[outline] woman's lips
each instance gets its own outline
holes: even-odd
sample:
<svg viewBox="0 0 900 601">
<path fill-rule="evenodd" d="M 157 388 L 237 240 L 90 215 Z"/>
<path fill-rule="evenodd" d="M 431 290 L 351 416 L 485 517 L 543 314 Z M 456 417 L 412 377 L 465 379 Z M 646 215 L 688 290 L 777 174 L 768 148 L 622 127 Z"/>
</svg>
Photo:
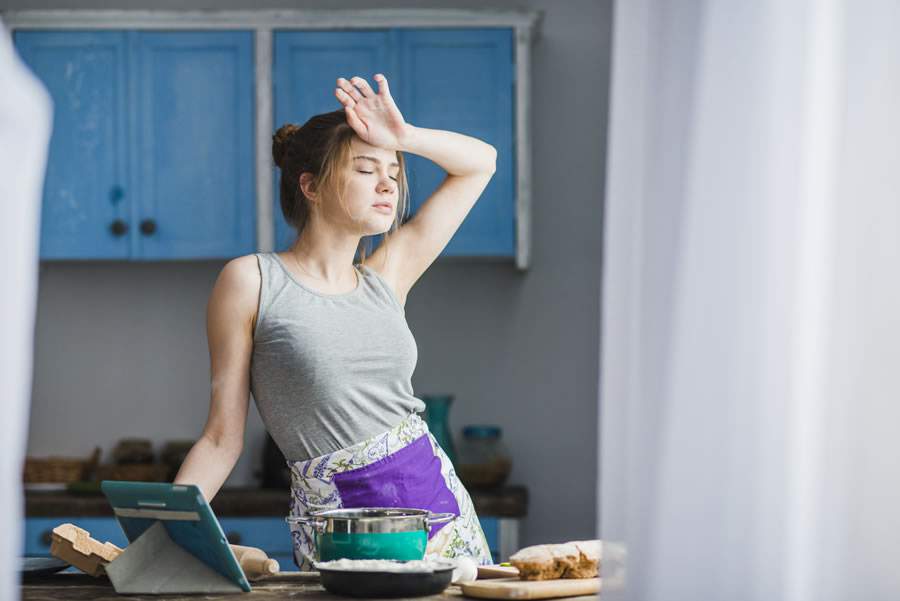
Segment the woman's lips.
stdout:
<svg viewBox="0 0 900 601">
<path fill-rule="evenodd" d="M 382 204 L 377 204 L 372 206 L 377 210 L 387 213 L 391 213 L 393 211 L 393 207 L 391 205 L 384 203 L 380 203 Z"/>
</svg>

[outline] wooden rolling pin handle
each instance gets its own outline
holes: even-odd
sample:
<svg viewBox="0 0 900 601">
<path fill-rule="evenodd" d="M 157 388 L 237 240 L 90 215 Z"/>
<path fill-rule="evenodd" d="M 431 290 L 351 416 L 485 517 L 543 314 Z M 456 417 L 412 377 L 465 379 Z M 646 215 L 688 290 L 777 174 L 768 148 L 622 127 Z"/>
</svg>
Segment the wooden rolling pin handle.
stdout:
<svg viewBox="0 0 900 601">
<path fill-rule="evenodd" d="M 264 559 L 252 557 L 247 557 L 240 563 L 246 574 L 252 574 L 261 576 L 268 575 L 272 575 L 278 573 L 280 567 L 276 559 Z"/>
<path fill-rule="evenodd" d="M 271 559 L 261 550 L 257 548 L 231 544 L 230 546 L 247 578 L 251 581 L 278 573 L 280 568 L 277 560 Z"/>
</svg>

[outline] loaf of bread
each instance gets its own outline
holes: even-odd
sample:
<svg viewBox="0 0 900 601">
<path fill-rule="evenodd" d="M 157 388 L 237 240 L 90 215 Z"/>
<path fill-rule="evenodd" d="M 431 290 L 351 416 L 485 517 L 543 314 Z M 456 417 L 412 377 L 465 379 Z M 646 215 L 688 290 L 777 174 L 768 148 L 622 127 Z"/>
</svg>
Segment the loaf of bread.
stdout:
<svg viewBox="0 0 900 601">
<path fill-rule="evenodd" d="M 535 545 L 523 548 L 510 557 L 510 563 L 517 568 L 521 579 L 526 580 L 543 580 L 563 578 L 592 578 L 598 576 L 601 557 L 601 543 L 598 539 L 554 544 Z"/>
</svg>

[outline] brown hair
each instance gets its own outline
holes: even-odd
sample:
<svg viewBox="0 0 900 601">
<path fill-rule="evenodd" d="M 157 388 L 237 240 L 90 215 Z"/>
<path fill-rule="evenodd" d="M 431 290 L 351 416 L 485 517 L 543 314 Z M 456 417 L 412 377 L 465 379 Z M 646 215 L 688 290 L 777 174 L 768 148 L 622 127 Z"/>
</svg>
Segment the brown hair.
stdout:
<svg viewBox="0 0 900 601">
<path fill-rule="evenodd" d="M 346 211 L 342 195 L 346 182 L 344 168 L 351 161 L 351 141 L 356 132 L 347 124 L 345 110 L 339 110 L 313 116 L 302 126 L 288 123 L 281 126 L 273 136 L 272 154 L 275 164 L 281 169 L 280 192 L 280 205 L 286 222 L 294 228 L 299 236 L 306 225 L 310 212 L 310 201 L 304 194 L 299 184 L 301 173 L 308 172 L 313 175 L 313 188 L 324 197 L 336 196 Z M 403 153 L 397 151 L 397 160 L 400 166 L 398 176 L 398 204 L 393 224 L 385 234 L 384 245 L 388 242 L 390 235 L 396 231 L 405 218 L 409 203 L 409 194 Z M 362 239 L 358 250 L 360 260 L 364 263 L 366 255 L 370 254 L 372 241 L 370 237 L 368 246 Z"/>
</svg>

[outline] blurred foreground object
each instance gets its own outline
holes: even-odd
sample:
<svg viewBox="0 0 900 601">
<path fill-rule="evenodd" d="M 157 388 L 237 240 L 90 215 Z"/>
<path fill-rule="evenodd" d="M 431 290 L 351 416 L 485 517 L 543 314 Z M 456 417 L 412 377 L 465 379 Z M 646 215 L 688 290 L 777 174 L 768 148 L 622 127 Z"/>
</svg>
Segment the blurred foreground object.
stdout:
<svg viewBox="0 0 900 601">
<path fill-rule="evenodd" d="M 615 11 L 605 230 L 602 333 L 600 532 L 627 547 L 626 589 L 610 586 L 604 576 L 604 599 L 659 599 L 808 600 L 900 598 L 900 557 L 899 466 L 900 357 L 900 194 L 900 3 L 805 2 L 681 3 L 640 0 L 617 3 Z"/>
<path fill-rule="evenodd" d="M 3 275 L 3 293 L 0 297 L 0 324 L 0 396 L 3 400 L 4 413 L 0 433 L 4 445 L 0 449 L 0 513 L 3 517 L 0 528 L 5 534 L 0 540 L 0 599 L 18 599 L 18 569 L 23 533 L 22 471 L 25 452 L 32 377 L 33 341 L 37 292 L 38 238 L 42 189 L 51 130 L 52 106 L 47 92 L 16 55 L 5 26 L 0 19 L 0 159 L 0 193 L 4 214 L 0 222 L 0 271 Z"/>
</svg>

